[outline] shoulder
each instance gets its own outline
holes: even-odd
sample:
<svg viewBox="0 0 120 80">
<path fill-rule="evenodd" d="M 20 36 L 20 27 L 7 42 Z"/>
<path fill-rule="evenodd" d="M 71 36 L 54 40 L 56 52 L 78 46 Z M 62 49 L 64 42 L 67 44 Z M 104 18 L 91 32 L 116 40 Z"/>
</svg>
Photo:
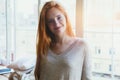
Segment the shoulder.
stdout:
<svg viewBox="0 0 120 80">
<path fill-rule="evenodd" d="M 78 45 L 82 45 L 87 46 L 87 41 L 83 38 L 76 37 L 74 38 Z"/>
</svg>

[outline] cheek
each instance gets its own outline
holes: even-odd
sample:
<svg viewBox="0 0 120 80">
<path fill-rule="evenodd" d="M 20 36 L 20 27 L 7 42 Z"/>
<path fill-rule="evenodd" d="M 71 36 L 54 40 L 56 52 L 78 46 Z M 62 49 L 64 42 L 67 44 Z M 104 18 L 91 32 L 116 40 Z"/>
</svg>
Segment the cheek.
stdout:
<svg viewBox="0 0 120 80">
<path fill-rule="evenodd" d="M 66 20 L 65 17 L 62 21 L 62 22 L 64 25 L 65 27 L 66 25 Z"/>
<path fill-rule="evenodd" d="M 53 31 L 53 26 L 51 26 L 49 25 L 48 27 L 51 32 Z"/>
<path fill-rule="evenodd" d="M 62 21 L 62 23 L 64 26 L 65 28 L 66 26 L 66 21 Z"/>
</svg>

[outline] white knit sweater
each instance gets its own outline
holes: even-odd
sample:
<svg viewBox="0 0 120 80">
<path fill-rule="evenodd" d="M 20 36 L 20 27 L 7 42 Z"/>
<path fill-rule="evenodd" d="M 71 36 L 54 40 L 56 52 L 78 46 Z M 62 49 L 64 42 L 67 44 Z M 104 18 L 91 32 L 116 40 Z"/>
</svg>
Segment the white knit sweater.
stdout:
<svg viewBox="0 0 120 80">
<path fill-rule="evenodd" d="M 48 52 L 47 61 L 44 62 L 46 63 L 42 66 L 41 79 L 39 80 L 91 80 L 91 62 L 90 55 L 89 55 L 86 43 L 83 39 L 77 38 L 75 42 L 74 41 L 74 45 L 73 43 L 70 48 L 65 51 L 63 51 L 65 52 L 59 55 L 56 54 L 50 50 Z"/>
</svg>

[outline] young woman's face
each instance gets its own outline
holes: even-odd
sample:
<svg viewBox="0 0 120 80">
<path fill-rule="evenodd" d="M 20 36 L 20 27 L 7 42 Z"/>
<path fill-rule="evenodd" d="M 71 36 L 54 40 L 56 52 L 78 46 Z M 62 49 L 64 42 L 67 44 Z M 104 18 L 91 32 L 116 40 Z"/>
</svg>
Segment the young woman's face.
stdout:
<svg viewBox="0 0 120 80">
<path fill-rule="evenodd" d="M 48 28 L 49 28 L 52 33 L 56 35 L 60 35 L 65 33 L 66 25 L 66 19 L 62 12 L 58 9 L 56 8 L 51 8 L 47 13 L 46 17 L 47 21 Z"/>
</svg>

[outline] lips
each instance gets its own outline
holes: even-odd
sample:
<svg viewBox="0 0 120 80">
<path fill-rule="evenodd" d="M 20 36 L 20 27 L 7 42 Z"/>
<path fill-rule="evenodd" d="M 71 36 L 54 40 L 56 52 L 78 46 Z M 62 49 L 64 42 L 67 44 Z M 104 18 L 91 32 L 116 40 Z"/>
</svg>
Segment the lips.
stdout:
<svg viewBox="0 0 120 80">
<path fill-rule="evenodd" d="M 57 27 L 53 29 L 58 30 L 62 27 Z"/>
</svg>

